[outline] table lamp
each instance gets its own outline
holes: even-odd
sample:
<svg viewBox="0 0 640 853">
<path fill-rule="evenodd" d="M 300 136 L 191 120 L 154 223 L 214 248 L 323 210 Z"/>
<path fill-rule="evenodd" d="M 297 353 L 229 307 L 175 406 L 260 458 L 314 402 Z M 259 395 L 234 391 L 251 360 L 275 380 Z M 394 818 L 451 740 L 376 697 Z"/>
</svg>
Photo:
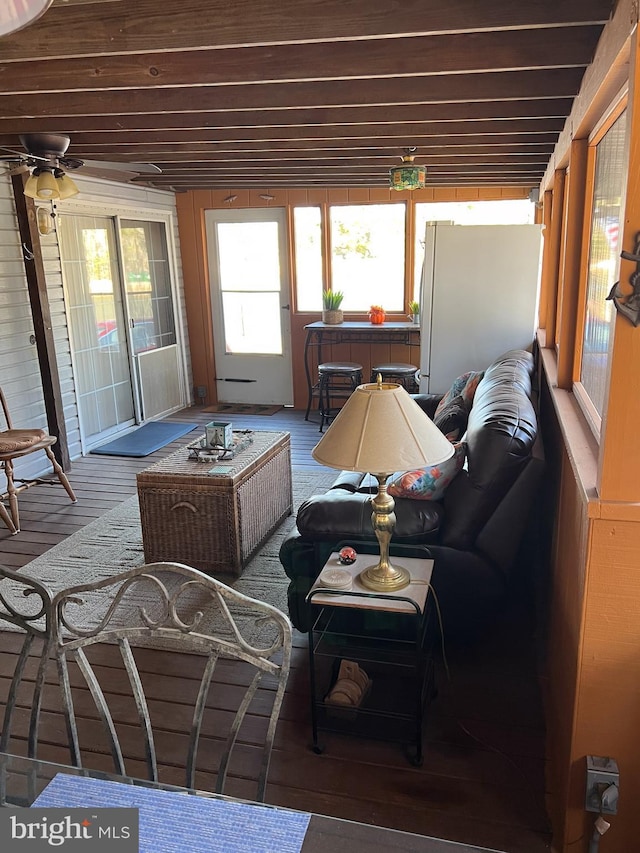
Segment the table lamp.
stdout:
<svg viewBox="0 0 640 853">
<path fill-rule="evenodd" d="M 367 589 L 386 592 L 398 590 L 410 584 L 410 573 L 403 568 L 393 566 L 389 560 L 389 545 L 395 523 L 394 499 L 387 491 L 386 480 L 392 472 L 439 464 L 454 454 L 454 447 L 404 388 L 396 384 L 382 382 L 378 375 L 378 382 L 357 386 L 311 454 L 320 464 L 339 469 L 372 474 L 378 480 L 378 491 L 372 501 L 372 525 L 380 546 L 380 557 L 377 564 L 363 570 L 358 577 Z"/>
</svg>

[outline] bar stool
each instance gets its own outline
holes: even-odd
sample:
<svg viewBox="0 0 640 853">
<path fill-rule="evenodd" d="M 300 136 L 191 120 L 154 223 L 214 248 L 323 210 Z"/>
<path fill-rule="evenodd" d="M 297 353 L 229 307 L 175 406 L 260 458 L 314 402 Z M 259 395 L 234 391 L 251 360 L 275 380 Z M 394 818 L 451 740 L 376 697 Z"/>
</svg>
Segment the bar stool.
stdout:
<svg viewBox="0 0 640 853">
<path fill-rule="evenodd" d="M 318 365 L 319 383 L 320 432 L 322 432 L 325 424 L 337 414 L 337 407 L 332 405 L 332 400 L 340 399 L 346 400 L 358 385 L 362 384 L 362 372 L 363 368 L 361 364 L 350 362 L 328 362 Z"/>
<path fill-rule="evenodd" d="M 371 382 L 376 382 L 378 373 L 382 376 L 383 383 L 390 381 L 402 385 L 409 392 L 416 392 L 418 389 L 416 378 L 417 367 L 411 364 L 403 363 L 386 363 L 373 366 L 371 373 Z"/>
</svg>

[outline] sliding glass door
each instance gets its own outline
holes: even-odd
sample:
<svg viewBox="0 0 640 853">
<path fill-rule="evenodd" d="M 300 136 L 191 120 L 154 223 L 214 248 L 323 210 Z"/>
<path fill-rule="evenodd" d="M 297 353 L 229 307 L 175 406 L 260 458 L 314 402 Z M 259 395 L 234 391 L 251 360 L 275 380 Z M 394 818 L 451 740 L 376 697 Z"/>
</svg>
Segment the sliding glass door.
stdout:
<svg viewBox="0 0 640 853">
<path fill-rule="evenodd" d="M 60 217 L 59 233 L 73 365 L 83 447 L 85 451 L 135 424 L 179 407 L 183 401 L 181 370 L 177 342 L 169 255 L 164 222 L 65 214 Z"/>
</svg>

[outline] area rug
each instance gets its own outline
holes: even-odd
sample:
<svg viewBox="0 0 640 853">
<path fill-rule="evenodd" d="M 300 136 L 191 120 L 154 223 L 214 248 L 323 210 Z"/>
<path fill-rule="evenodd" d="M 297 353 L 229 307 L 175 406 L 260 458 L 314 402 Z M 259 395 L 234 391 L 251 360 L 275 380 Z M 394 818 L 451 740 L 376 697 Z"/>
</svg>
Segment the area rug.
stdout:
<svg viewBox="0 0 640 853">
<path fill-rule="evenodd" d="M 230 415 L 234 414 L 243 415 L 272 415 L 284 408 L 280 405 L 244 404 L 237 403 L 231 404 L 220 403 L 202 409 L 204 412 L 225 415 Z"/>
<path fill-rule="evenodd" d="M 42 582 L 53 592 L 79 584 L 95 581 L 112 576 L 121 571 L 144 564 L 144 559 L 137 494 L 23 567 L 21 573 Z M 218 579 L 247 595 L 268 603 L 287 613 L 287 590 L 289 581 L 278 558 L 281 543 L 295 524 L 296 511 L 300 504 L 311 495 L 325 492 L 335 480 L 335 472 L 324 469 L 298 469 L 293 471 L 293 514 L 284 520 L 260 550 L 247 565 L 240 577 L 216 575 Z M 82 611 L 83 624 L 93 625 L 104 611 L 105 592 L 100 591 L 84 601 Z M 202 627 L 211 629 L 215 627 L 205 614 Z M 193 601 L 194 611 L 202 607 L 202 600 Z M 256 629 L 247 639 L 256 640 L 260 632 Z M 0 622 L 0 629 L 12 630 L 11 626 Z"/>
<path fill-rule="evenodd" d="M 93 454 L 132 457 L 143 457 L 148 455 L 197 428 L 199 424 L 168 420 L 166 421 L 151 421 L 119 438 L 95 448 L 90 452 Z"/>
</svg>

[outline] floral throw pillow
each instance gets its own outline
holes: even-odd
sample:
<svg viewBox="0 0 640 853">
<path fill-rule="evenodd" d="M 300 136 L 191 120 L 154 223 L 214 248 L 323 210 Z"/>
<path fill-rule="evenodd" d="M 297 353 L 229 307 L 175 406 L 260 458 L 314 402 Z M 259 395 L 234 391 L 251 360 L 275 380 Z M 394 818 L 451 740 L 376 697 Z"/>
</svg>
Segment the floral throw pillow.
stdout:
<svg viewBox="0 0 640 853">
<path fill-rule="evenodd" d="M 387 492 L 395 498 L 406 498 L 420 500 L 441 500 L 448 486 L 463 466 L 466 453 L 466 446 L 464 442 L 454 443 L 454 455 L 438 465 L 430 466 L 406 472 L 398 472 L 390 478 Z"/>
<path fill-rule="evenodd" d="M 434 420 L 452 400 L 459 396 L 471 407 L 476 389 L 480 381 L 484 375 L 484 371 L 471 371 L 462 375 L 455 379 L 451 387 L 444 395 L 436 408 L 434 415 Z"/>
<path fill-rule="evenodd" d="M 453 398 L 449 404 L 442 409 L 440 413 L 434 416 L 434 424 L 445 434 L 449 441 L 454 442 L 460 439 L 464 434 L 468 421 L 470 405 L 460 396 Z"/>
</svg>

